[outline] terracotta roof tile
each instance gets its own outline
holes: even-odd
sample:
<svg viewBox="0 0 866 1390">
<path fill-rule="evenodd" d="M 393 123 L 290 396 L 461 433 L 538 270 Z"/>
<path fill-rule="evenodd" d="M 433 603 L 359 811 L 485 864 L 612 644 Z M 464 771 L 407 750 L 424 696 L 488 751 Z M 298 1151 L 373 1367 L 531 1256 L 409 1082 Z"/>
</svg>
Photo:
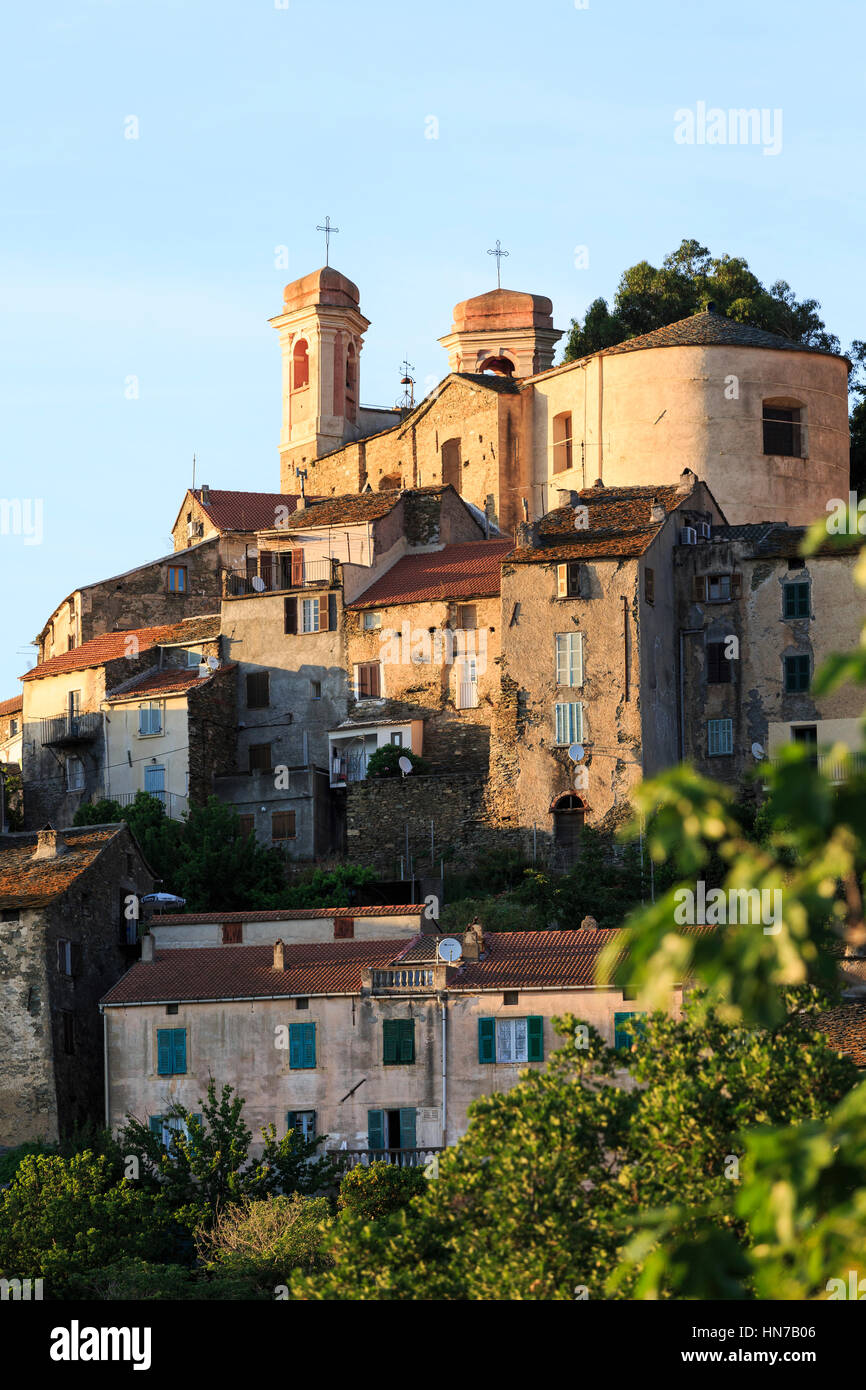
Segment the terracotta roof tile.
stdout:
<svg viewBox="0 0 866 1390">
<path fill-rule="evenodd" d="M 189 669 L 175 668 L 149 671 L 133 682 L 128 682 L 112 691 L 106 693 L 106 700 L 115 702 L 127 699 L 136 699 L 145 694 L 156 694 L 183 693 L 194 687 L 197 688 L 205 686 L 214 678 L 237 670 L 237 663 L 225 663 L 216 670 L 208 672 L 206 677 L 199 676 L 198 666 Z"/>
<path fill-rule="evenodd" d="M 830 1047 L 846 1055 L 859 1067 L 866 1067 L 866 1002 L 851 1002 L 834 1008 L 815 1017 L 806 1019 L 803 1024 L 810 1030 L 814 1029 L 826 1035 Z"/>
<path fill-rule="evenodd" d="M 739 322 L 715 312 L 701 312 L 602 350 L 599 355 L 611 355 L 660 347 L 681 346 L 736 346 L 828 354 L 825 349 L 798 343 L 781 335 Z"/>
<path fill-rule="evenodd" d="M 425 904 L 408 904 L 398 905 L 388 905 L 282 909 L 262 909 L 258 910 L 172 914 L 156 914 L 153 919 L 154 925 L 171 924 L 189 925 L 322 919 L 347 916 L 362 917 L 413 915 L 421 916 L 425 910 Z"/>
<path fill-rule="evenodd" d="M 302 512 L 295 514 L 284 529 L 293 531 L 318 527 L 362 523 L 379 519 L 392 511 L 406 495 L 431 495 L 444 492 L 450 488 L 450 483 L 403 490 L 396 489 L 376 493 L 372 492 L 335 496 L 317 501 L 310 500 L 309 504 Z"/>
<path fill-rule="evenodd" d="M 0 702 L 0 717 L 14 714 L 23 710 L 23 695 L 20 694 L 4 701 Z"/>
<path fill-rule="evenodd" d="M 194 491 L 195 498 L 218 530 L 227 532 L 234 531 L 252 532 L 272 528 L 278 524 L 278 508 L 286 508 L 290 514 L 296 510 L 299 499 L 298 495 L 246 492 L 209 489 L 209 504 L 202 503 L 200 488 Z"/>
<path fill-rule="evenodd" d="M 539 547 L 519 546 L 508 554 L 507 563 L 545 563 L 550 561 L 598 557 L 624 558 L 642 555 L 662 528 L 664 522 L 652 522 L 651 515 L 653 503 L 663 506 L 668 515 L 690 500 L 694 503 L 693 491 L 679 491 L 675 485 L 660 484 L 625 487 L 590 487 L 577 492 L 578 504 L 587 507 L 587 525 L 578 530 L 575 526 L 575 507 L 570 505 L 553 509 L 538 522 Z"/>
<path fill-rule="evenodd" d="M 435 552 L 406 555 L 348 606 L 354 610 L 399 604 L 446 599 L 497 596 L 501 591 L 501 561 L 512 548 L 512 541 L 480 541 L 448 545 Z"/>
<path fill-rule="evenodd" d="M 21 680 L 31 680 L 102 665 L 107 662 L 125 657 L 128 653 L 128 641 L 132 636 L 137 640 L 139 656 L 157 646 L 214 639 L 219 633 L 221 617 L 217 614 L 191 618 L 178 623 L 106 633 L 37 665 L 23 675 Z"/>
<path fill-rule="evenodd" d="M 103 1002 L 110 1005 L 161 1001 L 218 1000 L 356 993 L 360 991 L 363 970 L 385 966 L 404 943 L 398 940 L 348 940 L 322 943 L 285 943 L 285 970 L 273 968 L 273 945 L 192 947 L 155 951 L 154 961 L 136 963 L 106 995 Z"/>
<path fill-rule="evenodd" d="M 21 909 L 42 906 L 65 892 L 80 874 L 92 864 L 109 841 L 123 829 L 122 825 L 104 827 L 76 827 L 64 829 L 61 833 L 68 846 L 68 852 L 54 859 L 32 860 L 37 843 L 37 832 L 18 833 L 0 838 L 0 909 Z"/>
</svg>

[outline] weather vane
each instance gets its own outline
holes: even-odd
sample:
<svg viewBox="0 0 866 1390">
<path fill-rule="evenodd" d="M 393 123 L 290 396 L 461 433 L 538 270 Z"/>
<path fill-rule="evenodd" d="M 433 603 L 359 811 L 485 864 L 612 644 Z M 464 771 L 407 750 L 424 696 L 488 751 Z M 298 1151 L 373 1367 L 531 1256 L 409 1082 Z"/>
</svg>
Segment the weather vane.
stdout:
<svg viewBox="0 0 866 1390">
<path fill-rule="evenodd" d="M 338 233 L 340 229 L 335 227 L 331 226 L 329 216 L 326 216 L 324 225 L 317 225 L 316 230 L 325 233 L 326 255 L 326 266 L 329 266 L 329 242 L 331 233 Z"/>
<path fill-rule="evenodd" d="M 487 251 L 487 254 L 497 257 L 497 288 L 501 288 L 500 271 L 501 258 L 509 256 L 509 252 L 501 249 L 500 239 L 496 240 L 495 248 Z"/>
</svg>

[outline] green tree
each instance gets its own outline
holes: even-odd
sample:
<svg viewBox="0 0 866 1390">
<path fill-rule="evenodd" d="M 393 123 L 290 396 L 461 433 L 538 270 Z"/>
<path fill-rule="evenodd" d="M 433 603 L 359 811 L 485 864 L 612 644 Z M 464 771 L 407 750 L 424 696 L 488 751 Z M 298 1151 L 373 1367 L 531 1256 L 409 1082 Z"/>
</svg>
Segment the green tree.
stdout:
<svg viewBox="0 0 866 1390">
<path fill-rule="evenodd" d="M 368 1220 L 372 1220 L 399 1210 L 406 1206 L 412 1197 L 424 1191 L 427 1179 L 424 1167 L 401 1166 L 384 1162 L 374 1162 L 367 1165 L 359 1164 L 344 1174 L 340 1185 L 338 1205 L 339 1212 L 348 1212 Z"/>
<path fill-rule="evenodd" d="M 324 1247 L 324 1234 L 332 1220 L 330 1203 L 323 1197 L 306 1197 L 296 1194 L 271 1196 L 264 1200 L 246 1200 L 223 1209 L 212 1226 L 196 1233 L 196 1250 L 204 1270 L 221 1278 L 228 1276 L 249 1280 L 255 1287 L 273 1295 L 275 1286 L 285 1285 L 294 1270 L 310 1272 L 327 1265 L 330 1261 Z"/>
<path fill-rule="evenodd" d="M 429 766 L 420 755 L 394 744 L 389 743 L 378 747 L 368 760 L 366 774 L 368 778 L 399 777 L 403 775 L 399 766 L 400 758 L 406 758 L 411 763 L 413 773 L 425 774 L 429 772 Z"/>
</svg>

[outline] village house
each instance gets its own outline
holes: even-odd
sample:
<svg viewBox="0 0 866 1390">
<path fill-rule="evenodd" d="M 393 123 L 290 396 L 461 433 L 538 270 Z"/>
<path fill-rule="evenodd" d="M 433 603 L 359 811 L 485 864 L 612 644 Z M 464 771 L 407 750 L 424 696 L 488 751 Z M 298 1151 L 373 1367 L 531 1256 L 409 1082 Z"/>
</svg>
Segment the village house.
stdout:
<svg viewBox="0 0 866 1390">
<path fill-rule="evenodd" d="M 82 801 L 98 800 L 112 792 L 112 777 L 121 761 L 131 766 L 131 749 L 112 767 L 107 743 L 106 696 L 129 680 L 170 667 L 188 668 L 210 658 L 219 662 L 219 616 L 190 618 L 178 623 L 105 634 L 38 664 L 22 676 L 24 694 L 22 768 L 25 826 L 32 829 L 48 822 L 69 824 Z M 133 790 L 124 772 L 119 792 Z M 141 704 L 158 703 L 158 699 L 142 695 Z M 153 791 L 160 790 L 153 780 Z"/>
<path fill-rule="evenodd" d="M 808 558 L 801 555 L 805 530 L 766 521 L 745 526 L 713 525 L 710 540 L 696 547 L 680 547 L 674 562 L 684 715 L 679 756 L 713 779 L 738 783 L 765 758 L 775 759 L 787 743 L 804 744 L 834 781 L 844 777 L 844 768 L 830 750 L 838 744 L 852 751 L 854 766 L 863 766 L 862 693 L 848 682 L 824 696 L 812 695 L 813 676 L 832 652 L 850 652 L 858 646 L 864 617 L 863 600 L 852 578 L 860 548 L 855 537 L 843 550 L 826 546 Z"/>
<path fill-rule="evenodd" d="M 205 484 L 198 488 L 188 488 L 171 529 L 176 554 L 217 541 L 220 567 L 235 567 L 239 559 L 245 563 L 247 553 L 254 554 L 256 532 L 279 526 L 302 504 L 301 488 L 296 485 L 293 491 L 285 493 L 264 493 L 214 489 Z"/>
<path fill-rule="evenodd" d="M 103 1032 L 97 1003 L 138 955 L 135 899 L 152 891 L 153 877 L 129 828 L 121 824 L 0 835 L 0 1146 L 13 1146 L 28 1141 L 55 1142 L 87 1123 L 99 1126 L 104 1115 L 103 1066 Z"/>
<path fill-rule="evenodd" d="M 166 1133 L 165 1114 L 174 1101 L 197 1113 L 209 1079 L 230 1082 L 245 1101 L 245 1119 L 256 1137 L 264 1125 L 328 1136 L 327 1147 L 345 1152 L 350 1162 L 380 1157 L 411 1165 L 466 1132 L 468 1105 L 478 1097 L 512 1088 L 525 1068 L 541 1068 L 559 1044 L 551 1020 L 567 1012 L 595 1028 L 613 1046 L 628 1046 L 627 1018 L 646 1011 L 639 999 L 626 999 L 619 989 L 596 982 L 597 958 L 614 933 L 594 930 L 485 934 L 473 927 L 457 940 L 460 957 L 452 964 L 440 958 L 437 934 L 324 941 L 284 940 L 281 921 L 236 944 L 162 945 L 159 929 L 144 939 L 144 957 L 102 999 L 107 1041 L 106 1068 L 107 1124 L 116 1131 L 132 1113 L 159 1133 Z M 681 990 L 676 988 L 670 1003 L 675 1014 L 681 1005 Z"/>
<path fill-rule="evenodd" d="M 23 737 L 23 695 L 19 694 L 0 703 L 0 762 L 20 767 Z"/>
</svg>

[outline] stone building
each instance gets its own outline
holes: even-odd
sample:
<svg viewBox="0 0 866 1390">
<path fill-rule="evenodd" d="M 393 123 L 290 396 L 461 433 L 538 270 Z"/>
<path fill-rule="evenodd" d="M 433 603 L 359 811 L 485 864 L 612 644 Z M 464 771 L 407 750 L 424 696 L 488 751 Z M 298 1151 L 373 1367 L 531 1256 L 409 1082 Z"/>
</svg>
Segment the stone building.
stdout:
<svg viewBox="0 0 866 1390">
<path fill-rule="evenodd" d="M 640 999 L 626 1001 L 621 991 L 595 981 L 597 960 L 612 933 L 590 930 L 486 934 L 471 928 L 462 939 L 462 958 L 453 966 L 438 960 L 436 935 L 308 942 L 257 939 L 257 943 L 170 948 L 153 941 L 152 959 L 142 959 L 106 996 L 108 1125 L 118 1128 L 130 1112 L 161 1133 L 165 1112 L 174 1101 L 197 1112 L 209 1078 L 229 1080 L 246 1102 L 245 1117 L 254 1134 L 272 1122 L 280 1136 L 290 1127 L 328 1136 L 327 1147 L 346 1151 L 350 1161 L 383 1153 L 402 1163 L 422 1162 L 432 1149 L 455 1142 L 466 1130 L 468 1105 L 480 1096 L 510 1090 L 526 1067 L 540 1068 L 558 1045 L 551 1020 L 567 1012 L 592 1025 L 614 1046 L 627 1046 L 626 1017 L 645 1011 Z M 679 1010 L 681 990 L 675 989 L 670 1007 Z"/>
<path fill-rule="evenodd" d="M 48 822 L 70 824 L 80 803 L 104 797 L 107 786 L 105 704 L 107 694 L 137 676 L 156 673 L 164 665 L 200 663 L 203 657 L 219 658 L 219 616 L 187 619 L 179 623 L 107 633 L 40 663 L 22 676 L 24 694 L 22 767 L 25 826 L 32 829 Z"/>
<path fill-rule="evenodd" d="M 298 484 L 291 493 L 259 493 L 214 489 L 207 485 L 187 490 L 171 530 L 176 552 L 199 548 L 205 543 L 217 540 L 220 567 L 233 566 L 239 557 L 245 559 L 248 549 L 255 546 L 255 533 L 282 525 L 302 502 Z"/>
<path fill-rule="evenodd" d="M 0 762 L 20 766 L 23 736 L 23 695 L 19 694 L 0 703 Z"/>
<path fill-rule="evenodd" d="M 575 851 L 583 822 L 612 827 L 626 812 L 634 783 L 678 761 L 679 704 L 673 556 L 691 541 L 704 552 L 711 523 L 724 520 L 709 489 L 686 470 L 678 486 L 596 487 L 561 496 L 562 505 L 537 522 L 523 527 L 519 545 L 503 561 L 501 604 L 503 642 L 501 711 L 492 728 L 490 798 L 502 826 L 519 828 L 524 844 L 553 848 L 565 863 Z"/>
<path fill-rule="evenodd" d="M 53 1143 L 88 1122 L 99 1127 L 104 1117 L 103 1036 L 98 999 L 121 977 L 139 951 L 135 938 L 135 919 L 126 917 L 127 897 L 151 892 L 154 879 L 126 825 L 105 825 L 0 835 L 0 1147 L 41 1139 Z"/>
<path fill-rule="evenodd" d="M 214 612 L 218 606 L 221 585 L 220 568 L 224 561 L 219 540 L 209 540 L 192 548 L 185 546 L 166 556 L 105 580 L 75 589 L 55 609 L 36 639 L 37 659 L 40 663 L 74 649 L 102 634 L 177 622 L 189 617 Z"/>
<path fill-rule="evenodd" d="M 800 553 L 805 533 L 801 528 L 765 523 L 740 526 L 713 525 L 710 540 L 696 547 L 681 547 L 675 555 L 676 609 L 685 715 L 678 755 L 715 779 L 739 783 L 764 755 L 772 760 L 789 741 L 804 743 L 835 778 L 842 775 L 839 759 L 830 755 L 834 744 L 845 745 L 862 762 L 862 692 L 847 682 L 827 695 L 815 697 L 811 690 L 812 677 L 831 653 L 853 651 L 859 644 L 864 615 L 863 599 L 852 578 L 860 547 L 854 537 L 846 551 L 827 548 L 805 559 Z"/>
<path fill-rule="evenodd" d="M 804 524 L 826 514 L 827 502 L 848 496 L 849 450 L 846 359 L 728 319 L 712 309 L 559 367 L 550 366 L 559 331 L 553 327 L 551 302 L 542 296 L 506 290 L 491 291 L 457 305 L 451 332 L 440 340 L 448 352 L 450 374 L 403 418 L 372 428 L 373 419 L 354 425 L 331 349 L 334 343 L 341 363 L 358 338 L 358 290 L 332 269 L 337 317 L 319 351 L 306 354 L 307 332 L 284 316 L 279 320 L 284 369 L 281 480 L 284 490 L 298 490 L 296 467 L 305 469 L 307 490 L 321 495 L 449 482 L 505 532 L 551 510 L 557 488 L 579 491 L 600 479 L 607 486 L 676 484 L 685 467 L 704 479 L 731 523 L 773 520 Z M 285 302 L 300 305 L 320 294 L 316 275 L 287 286 Z M 359 355 L 356 350 L 349 370 L 355 400 Z M 292 313 L 323 314 L 314 304 Z"/>
</svg>

